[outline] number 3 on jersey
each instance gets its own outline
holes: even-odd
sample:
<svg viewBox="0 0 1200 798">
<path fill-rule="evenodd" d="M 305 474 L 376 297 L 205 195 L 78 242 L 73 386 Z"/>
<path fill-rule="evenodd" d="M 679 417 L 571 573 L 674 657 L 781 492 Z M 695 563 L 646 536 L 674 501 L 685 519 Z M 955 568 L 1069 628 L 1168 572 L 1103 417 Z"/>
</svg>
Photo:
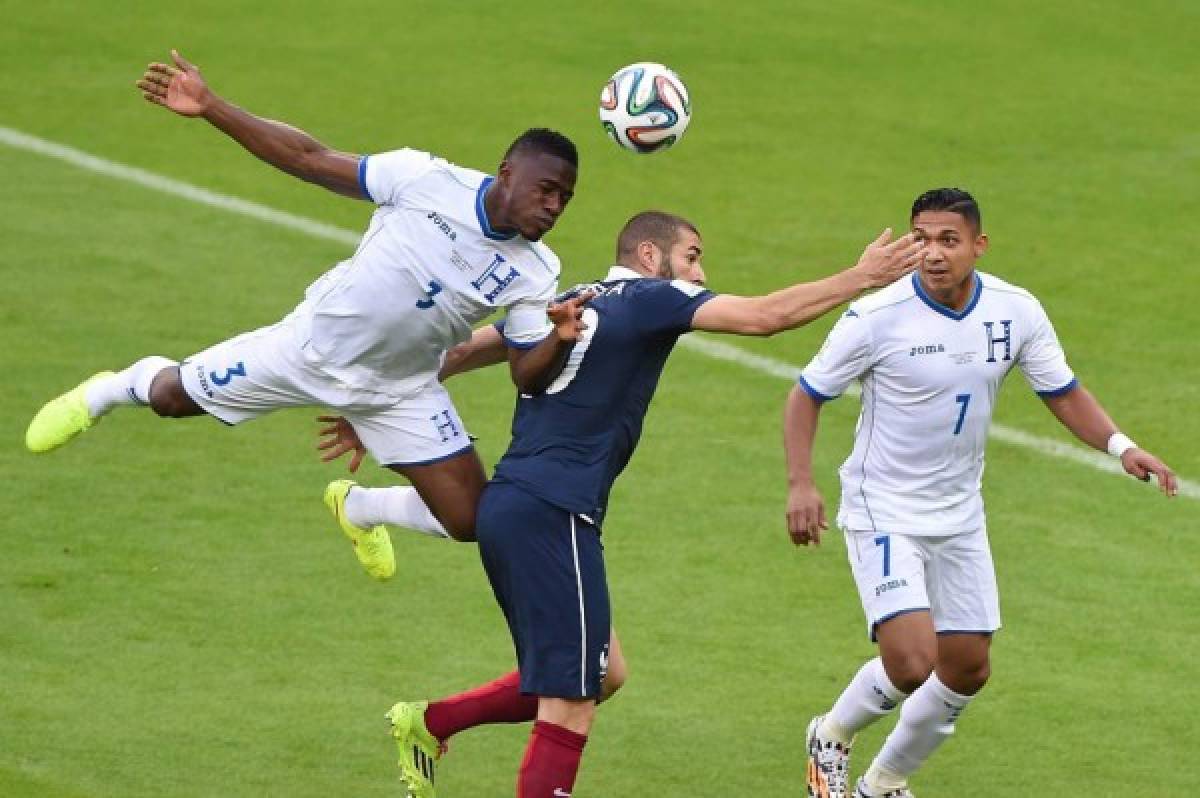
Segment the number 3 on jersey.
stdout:
<svg viewBox="0 0 1200 798">
<path fill-rule="evenodd" d="M 213 370 L 209 375 L 212 383 L 218 386 L 224 386 L 230 383 L 235 376 L 246 377 L 246 371 L 244 362 L 239 361 L 235 366 L 228 368 L 223 376 L 218 374 Z"/>
<path fill-rule="evenodd" d="M 971 394 L 960 394 L 955 397 L 955 401 L 961 405 L 956 423 L 953 432 L 954 435 L 958 435 L 961 433 L 970 399 Z"/>
</svg>

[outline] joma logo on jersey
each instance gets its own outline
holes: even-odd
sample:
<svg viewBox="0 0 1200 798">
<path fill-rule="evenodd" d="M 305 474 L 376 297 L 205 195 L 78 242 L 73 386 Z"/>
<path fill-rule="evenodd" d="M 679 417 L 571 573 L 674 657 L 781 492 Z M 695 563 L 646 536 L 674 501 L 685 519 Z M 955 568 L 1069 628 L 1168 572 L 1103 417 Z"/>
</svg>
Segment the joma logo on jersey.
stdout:
<svg viewBox="0 0 1200 798">
<path fill-rule="evenodd" d="M 940 344 L 934 344 L 919 346 L 912 346 L 910 352 L 910 357 L 920 355 L 942 353 L 946 351 L 944 345 L 939 343 Z"/>
<path fill-rule="evenodd" d="M 484 294 L 484 298 L 489 302 L 494 302 L 501 292 L 519 277 L 520 273 L 512 266 L 507 266 L 507 272 L 502 272 L 501 268 L 507 261 L 503 256 L 497 253 L 490 264 L 478 278 L 472 281 L 473 287 L 482 292 L 487 285 L 488 289 Z"/>
<path fill-rule="evenodd" d="M 431 220 L 450 240 L 455 241 L 457 236 L 455 231 L 451 227 L 437 211 L 432 211 L 427 215 L 427 219 Z"/>
</svg>

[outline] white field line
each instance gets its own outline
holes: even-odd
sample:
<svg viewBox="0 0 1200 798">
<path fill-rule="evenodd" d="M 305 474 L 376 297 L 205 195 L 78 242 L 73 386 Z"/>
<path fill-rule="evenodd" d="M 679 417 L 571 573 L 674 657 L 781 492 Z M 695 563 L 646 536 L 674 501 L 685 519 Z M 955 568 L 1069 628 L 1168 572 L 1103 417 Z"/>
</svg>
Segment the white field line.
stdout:
<svg viewBox="0 0 1200 798">
<path fill-rule="evenodd" d="M 207 190 L 193 185 L 105 159 L 0 125 L 0 143 L 11 148 L 49 157 L 95 173 L 319 238 L 353 246 L 360 240 L 361 234 L 234 197 Z M 1042 454 L 1079 463 L 1104 472 L 1124 475 L 1123 470 L 1117 461 L 1098 452 L 1031 434 L 1005 425 L 992 424 L 990 436 L 1002 442 L 1031 449 Z M 681 345 L 712 358 L 731 362 L 760 373 L 792 381 L 801 370 L 797 366 L 746 351 L 721 341 L 692 334 L 681 339 Z M 1180 478 L 1179 495 L 1200 500 L 1200 484 Z"/>
</svg>

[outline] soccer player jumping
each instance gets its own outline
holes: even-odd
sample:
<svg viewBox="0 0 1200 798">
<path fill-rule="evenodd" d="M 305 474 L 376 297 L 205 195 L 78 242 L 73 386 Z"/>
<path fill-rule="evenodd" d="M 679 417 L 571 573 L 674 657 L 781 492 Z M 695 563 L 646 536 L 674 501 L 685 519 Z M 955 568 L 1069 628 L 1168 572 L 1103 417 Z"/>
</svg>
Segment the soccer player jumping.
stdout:
<svg viewBox="0 0 1200 798">
<path fill-rule="evenodd" d="M 807 323 L 867 289 L 883 285 L 910 271 L 919 259 L 920 246 L 909 235 L 890 242 L 890 230 L 866 248 L 857 265 L 819 281 L 794 285 L 764 296 L 717 295 L 704 288 L 703 245 L 698 229 L 679 216 L 647 211 L 632 218 L 618 236 L 616 265 L 602 279 L 580 289 L 596 294 L 583 312 L 584 326 L 563 370 L 542 394 L 520 396 L 513 421 L 513 437 L 479 503 L 477 531 L 481 556 L 495 595 L 504 612 L 516 650 L 518 670 L 468 692 L 433 702 L 398 702 L 389 713 L 400 752 L 401 776 L 413 798 L 434 797 L 434 768 L 441 744 L 454 735 L 483 723 L 536 721 L 518 776 L 517 798 L 563 798 L 571 793 L 598 699 L 604 694 L 607 669 L 625 670 L 619 649 L 610 647 L 610 610 L 601 533 L 612 486 L 632 456 L 662 370 L 679 337 L 691 330 L 768 336 Z M 459 370 L 499 360 L 499 333 L 485 326 L 456 355 Z M 384 500 L 373 523 L 406 522 L 387 513 Z M 395 487 L 355 491 L 385 498 Z M 338 451 L 350 451 L 354 442 L 338 434 Z"/>
<path fill-rule="evenodd" d="M 811 454 L 821 406 L 861 378 L 862 408 L 851 454 L 841 468 L 841 506 L 837 516 L 872 637 L 881 655 L 863 666 L 831 708 L 808 726 L 808 795 L 814 798 L 846 798 L 850 749 L 856 733 L 903 704 L 897 725 L 856 787 L 855 798 L 912 798 L 906 781 L 951 733 L 960 714 L 988 680 L 990 638 L 1002 624 L 980 490 L 987 433 L 1000 383 L 1016 365 L 1055 416 L 1084 443 L 1118 457 L 1127 473 L 1147 481 L 1153 474 L 1165 496 L 1177 494 L 1176 478 L 1168 466 L 1121 434 L 1096 400 L 1076 381 L 1042 305 L 1028 292 L 974 268 L 989 244 L 975 200 L 965 190 L 937 189 L 918 196 L 911 209 L 911 230 L 926 249 L 917 273 L 851 305 L 800 377 L 787 402 L 784 434 L 789 476 L 788 531 L 796 545 L 818 544 L 827 526 L 823 501 L 812 480 Z"/>
<path fill-rule="evenodd" d="M 566 137 L 546 129 L 531 129 L 511 143 L 494 178 L 409 148 L 365 157 L 332 150 L 294 127 L 252 115 L 211 92 L 196 67 L 172 50 L 174 64 L 151 63 L 138 85 L 145 99 L 185 117 L 201 117 L 271 166 L 334 192 L 378 205 L 356 252 L 310 285 L 302 302 L 279 323 L 230 339 L 179 362 L 156 356 L 143 358 L 119 373 L 101 372 L 43 407 L 28 426 L 27 448 L 40 453 L 59 447 L 121 405 L 148 406 L 165 418 L 207 414 L 232 425 L 280 408 L 313 405 L 335 408 L 352 424 L 372 456 L 413 483 L 406 495 L 429 509 L 452 538 L 473 539 L 476 500 L 487 478 L 459 414 L 437 377 L 446 350 L 470 337 L 474 325 L 500 308 L 506 309 L 505 336 L 513 379 L 522 392 L 537 393 L 557 373 L 571 347 L 581 308 L 576 300 L 548 308 L 557 290 L 560 261 L 540 239 L 551 230 L 573 195 L 579 157 Z M 376 578 L 388 578 L 395 568 L 390 540 L 384 531 L 343 525 L 365 567 Z M 326 498 L 332 507 L 342 507 L 344 494 Z M 549 335 L 552 328 L 568 329 L 568 335 Z"/>
</svg>

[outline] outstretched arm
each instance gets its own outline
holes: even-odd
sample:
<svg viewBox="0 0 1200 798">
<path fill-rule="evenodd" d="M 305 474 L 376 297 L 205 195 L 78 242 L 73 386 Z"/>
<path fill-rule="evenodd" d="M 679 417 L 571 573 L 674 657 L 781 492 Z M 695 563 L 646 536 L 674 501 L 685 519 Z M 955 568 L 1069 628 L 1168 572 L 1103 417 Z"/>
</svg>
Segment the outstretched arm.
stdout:
<svg viewBox="0 0 1200 798">
<path fill-rule="evenodd" d="M 812 479 L 812 450 L 822 404 L 808 394 L 800 385 L 795 385 L 787 401 L 784 417 L 784 443 L 787 466 L 789 492 L 787 510 L 788 533 L 796 545 L 819 544 L 822 531 L 828 528 L 822 498 Z"/>
<path fill-rule="evenodd" d="M 340 194 L 359 199 L 367 199 L 360 188 L 358 175 L 360 156 L 332 150 L 305 132 L 284 123 L 258 117 L 230 103 L 210 90 L 197 68 L 172 49 L 171 54 L 174 65 L 152 62 L 137 85 L 147 101 L 158 104 L 186 117 L 201 117 L 228 135 L 257 157 L 282 171 Z"/>
<path fill-rule="evenodd" d="M 707 302 L 696 311 L 692 323 L 692 329 L 747 335 L 767 336 L 808 323 L 866 290 L 887 285 L 911 271 L 920 261 L 924 249 L 909 233 L 890 243 L 892 231 L 887 229 L 865 249 L 856 266 L 816 282 L 798 284 L 763 296 L 751 297 L 720 295 Z"/>
<path fill-rule="evenodd" d="M 456 346 L 449 350 L 438 375 L 439 381 L 443 382 L 456 375 L 503 362 L 507 359 L 507 347 L 500 332 L 492 323 L 475 330 L 469 340 Z"/>
<path fill-rule="evenodd" d="M 1064 394 L 1044 397 L 1045 403 L 1058 420 L 1082 441 L 1092 447 L 1119 457 L 1126 473 L 1147 482 L 1153 474 L 1157 479 L 1159 487 L 1166 496 L 1176 496 L 1178 491 L 1176 477 L 1173 471 L 1154 455 L 1138 447 L 1120 432 L 1099 403 L 1087 390 L 1079 385 Z"/>
</svg>

